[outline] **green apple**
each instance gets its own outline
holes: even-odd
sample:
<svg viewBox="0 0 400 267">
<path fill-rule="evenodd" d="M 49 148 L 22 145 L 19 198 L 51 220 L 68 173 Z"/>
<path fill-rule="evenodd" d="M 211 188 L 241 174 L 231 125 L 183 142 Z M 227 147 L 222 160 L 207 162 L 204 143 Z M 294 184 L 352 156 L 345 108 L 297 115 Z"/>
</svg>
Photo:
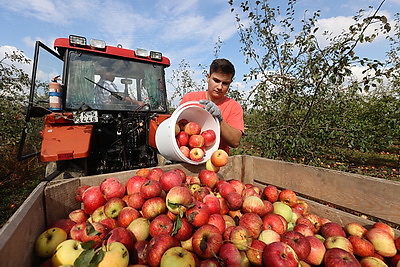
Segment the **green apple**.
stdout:
<svg viewBox="0 0 400 267">
<path fill-rule="evenodd" d="M 291 207 L 282 202 L 278 201 L 273 203 L 274 211 L 273 209 L 274 214 L 278 214 L 284 217 L 285 219 L 288 223 L 291 222 L 293 214 Z"/>
<path fill-rule="evenodd" d="M 128 266 L 129 262 L 129 253 L 125 246 L 121 243 L 119 242 L 114 242 L 101 247 L 104 252 L 104 256 L 100 263 L 99 262 L 98 267 L 124 267 Z"/>
<path fill-rule="evenodd" d="M 69 265 L 73 265 L 75 261 L 84 250 L 81 245 L 81 242 L 76 240 L 70 239 L 68 239 L 59 244 L 56 249 L 52 257 L 52 262 L 53 266 Z"/>
<path fill-rule="evenodd" d="M 51 257 L 59 244 L 67 239 L 67 235 L 66 231 L 62 229 L 57 227 L 53 227 L 46 230 L 40 234 L 35 243 L 35 250 L 38 256 L 45 258 L 50 257 Z"/>
<path fill-rule="evenodd" d="M 181 247 L 172 247 L 165 251 L 161 258 L 160 267 L 179 266 L 196 266 L 195 260 L 192 254 L 187 250 Z"/>
<path fill-rule="evenodd" d="M 135 237 L 137 241 L 145 240 L 149 237 L 150 233 L 150 221 L 147 219 L 143 217 L 139 217 L 131 222 L 127 228 L 127 229 L 131 231 Z"/>
</svg>

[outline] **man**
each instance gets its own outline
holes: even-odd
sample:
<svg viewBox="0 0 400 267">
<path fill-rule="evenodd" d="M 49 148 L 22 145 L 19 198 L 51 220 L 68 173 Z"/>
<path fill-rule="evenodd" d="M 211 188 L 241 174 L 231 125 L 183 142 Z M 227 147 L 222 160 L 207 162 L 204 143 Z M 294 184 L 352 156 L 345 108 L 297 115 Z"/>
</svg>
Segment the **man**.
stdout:
<svg viewBox="0 0 400 267">
<path fill-rule="evenodd" d="M 233 64 L 229 61 L 225 59 L 215 59 L 210 66 L 209 72 L 207 75 L 207 83 L 208 87 L 207 91 L 190 92 L 184 96 L 180 104 L 190 101 L 199 101 L 211 115 L 217 118 L 220 122 L 221 137 L 220 148 L 225 150 L 229 155 L 229 149 L 230 147 L 234 148 L 239 146 L 241 138 L 244 133 L 244 129 L 243 110 L 239 103 L 232 99 L 226 96 L 227 92 L 235 74 L 235 70 Z"/>
</svg>

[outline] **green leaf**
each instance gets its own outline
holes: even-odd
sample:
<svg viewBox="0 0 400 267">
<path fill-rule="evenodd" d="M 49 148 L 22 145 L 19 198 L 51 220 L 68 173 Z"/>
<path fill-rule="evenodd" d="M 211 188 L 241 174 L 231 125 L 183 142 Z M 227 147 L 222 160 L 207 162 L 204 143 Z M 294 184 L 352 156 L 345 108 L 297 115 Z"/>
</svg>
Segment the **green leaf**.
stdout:
<svg viewBox="0 0 400 267">
<path fill-rule="evenodd" d="M 89 240 L 89 241 L 81 243 L 82 248 L 86 250 L 92 249 L 95 243 L 93 240 Z"/>
<path fill-rule="evenodd" d="M 173 230 L 171 235 L 173 236 L 176 235 L 179 230 L 182 226 L 182 215 L 180 214 L 177 216 L 176 217 L 174 224 Z"/>
<path fill-rule="evenodd" d="M 88 250 L 84 250 L 78 257 L 74 262 L 74 267 L 85 267 L 89 266 L 90 263 L 95 254 L 94 249 L 90 249 Z"/>
</svg>

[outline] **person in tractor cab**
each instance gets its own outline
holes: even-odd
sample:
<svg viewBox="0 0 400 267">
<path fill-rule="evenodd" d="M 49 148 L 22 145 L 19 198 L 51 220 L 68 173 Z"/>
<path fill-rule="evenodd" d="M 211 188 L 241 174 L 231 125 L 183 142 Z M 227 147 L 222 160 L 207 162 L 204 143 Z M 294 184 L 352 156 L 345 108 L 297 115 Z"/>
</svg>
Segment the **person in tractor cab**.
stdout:
<svg viewBox="0 0 400 267">
<path fill-rule="evenodd" d="M 239 146 L 242 137 L 244 133 L 244 127 L 243 110 L 240 104 L 236 101 L 226 96 L 235 74 L 235 69 L 233 64 L 227 59 L 215 59 L 210 66 L 209 72 L 207 75 L 207 91 L 190 92 L 183 96 L 180 104 L 190 101 L 199 101 L 209 113 L 219 120 L 220 124 L 221 135 L 220 148 L 225 150 L 229 154 L 230 147 L 235 148 Z"/>
<path fill-rule="evenodd" d="M 113 71 L 107 70 L 109 69 L 104 68 L 100 74 L 100 79 L 95 88 L 95 104 L 104 104 L 119 103 L 118 101 L 124 100 L 128 103 L 136 105 L 143 106 L 144 104 L 143 102 L 136 100 L 132 98 L 128 95 L 124 95 L 119 92 L 118 88 L 114 82 L 116 76 Z"/>
</svg>

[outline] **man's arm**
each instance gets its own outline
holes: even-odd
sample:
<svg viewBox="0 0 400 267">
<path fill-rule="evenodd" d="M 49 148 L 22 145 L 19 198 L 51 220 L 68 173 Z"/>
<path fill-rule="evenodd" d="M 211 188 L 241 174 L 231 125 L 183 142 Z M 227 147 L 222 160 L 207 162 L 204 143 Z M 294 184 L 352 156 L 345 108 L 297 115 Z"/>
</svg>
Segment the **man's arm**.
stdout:
<svg viewBox="0 0 400 267">
<path fill-rule="evenodd" d="M 227 144 L 231 147 L 235 148 L 239 146 L 242 136 L 242 131 L 231 126 L 224 120 L 223 119 L 220 123 L 221 136 Z"/>
</svg>

